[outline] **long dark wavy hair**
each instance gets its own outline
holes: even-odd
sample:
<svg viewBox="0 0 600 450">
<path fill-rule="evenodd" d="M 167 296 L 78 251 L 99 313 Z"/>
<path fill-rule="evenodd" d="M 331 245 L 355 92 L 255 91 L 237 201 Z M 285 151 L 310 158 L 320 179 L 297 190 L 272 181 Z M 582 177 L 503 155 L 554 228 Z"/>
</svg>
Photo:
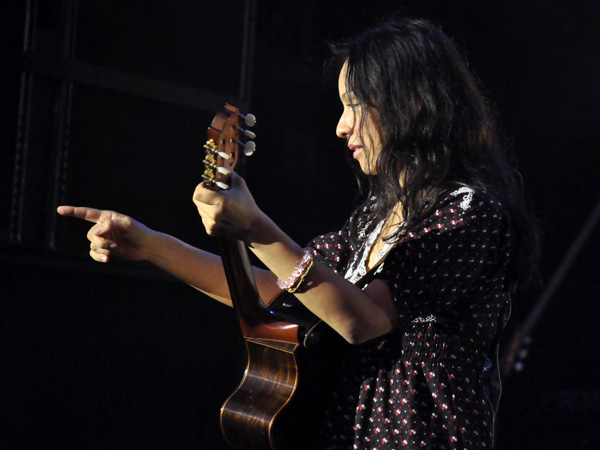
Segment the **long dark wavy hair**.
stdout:
<svg viewBox="0 0 600 450">
<path fill-rule="evenodd" d="M 427 215 L 429 207 L 460 186 L 467 186 L 490 193 L 507 207 L 511 221 L 516 229 L 517 247 L 512 258 L 509 279 L 510 285 L 523 284 L 534 274 L 539 250 L 539 231 L 524 202 L 520 175 L 508 159 L 498 134 L 494 116 L 466 63 L 451 40 L 438 28 L 428 21 L 405 18 L 394 22 L 385 22 L 364 32 L 357 37 L 332 46 L 335 59 L 340 65 L 347 63 L 346 87 L 361 104 L 361 130 L 370 113 L 382 139 L 382 149 L 375 163 L 377 176 L 367 177 L 370 196 L 377 197 L 375 207 L 366 219 L 385 219 L 400 201 L 405 224 L 397 233 L 402 234 L 419 224 Z"/>
</svg>

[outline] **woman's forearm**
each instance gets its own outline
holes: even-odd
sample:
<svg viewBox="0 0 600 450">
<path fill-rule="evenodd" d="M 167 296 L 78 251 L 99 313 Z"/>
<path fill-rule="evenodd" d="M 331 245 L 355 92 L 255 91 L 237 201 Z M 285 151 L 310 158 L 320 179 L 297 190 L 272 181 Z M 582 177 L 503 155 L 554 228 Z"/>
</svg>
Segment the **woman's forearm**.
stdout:
<svg viewBox="0 0 600 450">
<path fill-rule="evenodd" d="M 148 241 L 148 261 L 152 263 L 159 268 L 172 275 L 216 300 L 229 306 L 233 305 L 231 299 L 223 266 L 222 259 L 218 256 L 192 246 L 165 233 L 155 232 Z M 268 299 L 272 297 L 277 293 L 277 289 L 274 275 L 264 269 L 253 268 L 257 286 L 261 295 Z"/>
</svg>

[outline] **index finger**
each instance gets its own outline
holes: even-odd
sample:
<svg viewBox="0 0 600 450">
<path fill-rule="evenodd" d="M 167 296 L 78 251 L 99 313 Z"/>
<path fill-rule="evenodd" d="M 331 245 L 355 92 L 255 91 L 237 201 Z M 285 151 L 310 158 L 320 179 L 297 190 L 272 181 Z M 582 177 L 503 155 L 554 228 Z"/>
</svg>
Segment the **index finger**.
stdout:
<svg viewBox="0 0 600 450">
<path fill-rule="evenodd" d="M 86 207 L 77 207 L 66 205 L 62 205 L 57 208 L 57 212 L 61 215 L 68 217 L 73 217 L 95 223 L 97 223 L 101 216 L 102 211 L 98 209 Z"/>
</svg>

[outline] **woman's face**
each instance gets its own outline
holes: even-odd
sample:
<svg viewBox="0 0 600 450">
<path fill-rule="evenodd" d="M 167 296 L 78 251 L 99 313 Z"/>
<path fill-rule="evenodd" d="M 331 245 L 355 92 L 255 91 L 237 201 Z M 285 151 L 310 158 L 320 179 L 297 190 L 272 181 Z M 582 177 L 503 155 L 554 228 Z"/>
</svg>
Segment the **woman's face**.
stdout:
<svg viewBox="0 0 600 450">
<path fill-rule="evenodd" d="M 346 139 L 348 147 L 352 153 L 353 158 L 359 162 L 362 171 L 368 175 L 376 175 L 376 160 L 381 150 L 382 146 L 381 137 L 373 119 L 373 111 L 368 109 L 365 105 L 361 105 L 352 92 L 348 90 L 346 83 L 347 63 L 345 63 L 340 72 L 338 83 L 338 87 L 340 99 L 343 105 L 343 111 L 336 128 L 336 133 L 338 137 Z M 361 122 L 364 123 L 361 129 Z"/>
</svg>

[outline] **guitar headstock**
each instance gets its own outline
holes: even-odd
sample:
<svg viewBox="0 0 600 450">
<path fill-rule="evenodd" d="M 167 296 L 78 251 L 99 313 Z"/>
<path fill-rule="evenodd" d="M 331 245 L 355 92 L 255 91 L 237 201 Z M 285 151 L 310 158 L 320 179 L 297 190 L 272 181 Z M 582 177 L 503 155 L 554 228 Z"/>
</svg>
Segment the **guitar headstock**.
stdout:
<svg viewBox="0 0 600 450">
<path fill-rule="evenodd" d="M 203 181 L 205 186 L 210 189 L 228 189 L 231 173 L 238 161 L 240 141 L 240 134 L 254 140 L 255 134 L 240 127 L 240 119 L 244 120 L 245 125 L 249 127 L 253 126 L 256 120 L 254 116 L 250 114 L 244 116 L 240 114 L 239 109 L 226 103 L 224 108 L 216 114 L 208 130 L 208 137 L 205 146 L 206 152 L 204 162 L 205 169 L 203 175 Z M 243 144 L 243 153 L 249 157 L 255 151 L 255 143 L 251 139 Z"/>
</svg>

